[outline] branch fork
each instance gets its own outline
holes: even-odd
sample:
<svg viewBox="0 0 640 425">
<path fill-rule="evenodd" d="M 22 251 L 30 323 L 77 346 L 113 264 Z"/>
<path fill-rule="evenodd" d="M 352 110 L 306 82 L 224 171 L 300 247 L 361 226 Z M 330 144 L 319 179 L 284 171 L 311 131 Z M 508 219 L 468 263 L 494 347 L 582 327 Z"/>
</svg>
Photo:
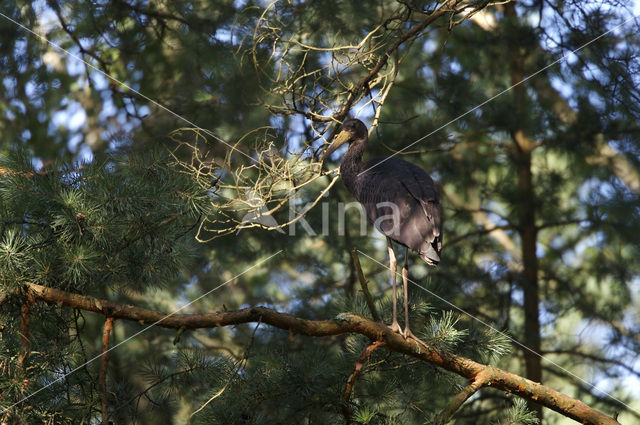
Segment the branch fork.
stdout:
<svg viewBox="0 0 640 425">
<path fill-rule="evenodd" d="M 25 289 L 30 292 L 35 302 L 44 302 L 93 312 L 106 316 L 105 311 L 114 319 L 130 320 L 165 328 L 178 329 L 182 327 L 188 329 L 211 328 L 259 322 L 291 332 L 316 337 L 340 335 L 347 333 L 357 333 L 371 339 L 370 351 L 383 346 L 388 350 L 408 355 L 469 379 L 471 383 L 454 398 L 443 412 L 441 417 L 449 417 L 474 393 L 483 386 L 489 386 L 537 403 L 585 425 L 620 425 L 616 419 L 594 409 L 579 400 L 570 397 L 542 384 L 534 382 L 518 375 L 424 344 L 419 345 L 409 339 L 405 339 L 383 324 L 349 313 L 340 314 L 339 318 L 327 320 L 309 320 L 264 307 L 252 307 L 239 310 L 200 314 L 171 314 L 130 305 L 124 305 L 84 295 L 72 293 L 32 283 L 25 283 Z"/>
</svg>

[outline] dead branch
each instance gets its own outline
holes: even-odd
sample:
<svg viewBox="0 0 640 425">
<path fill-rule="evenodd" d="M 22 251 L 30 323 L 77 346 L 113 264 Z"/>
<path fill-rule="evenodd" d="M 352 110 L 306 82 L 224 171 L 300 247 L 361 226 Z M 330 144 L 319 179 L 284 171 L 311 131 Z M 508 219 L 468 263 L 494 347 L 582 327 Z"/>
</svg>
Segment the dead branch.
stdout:
<svg viewBox="0 0 640 425">
<path fill-rule="evenodd" d="M 453 397 L 445 408 L 434 420 L 434 425 L 443 425 L 447 423 L 459 409 L 466 400 L 482 387 L 486 385 L 490 374 L 486 371 L 480 373 L 466 386 L 457 394 Z"/>
<path fill-rule="evenodd" d="M 395 53 L 402 44 L 418 35 L 428 26 L 445 14 L 451 13 L 453 9 L 460 1 L 458 0 L 450 0 L 442 3 L 438 8 L 419 23 L 400 37 L 382 54 L 373 68 L 357 82 L 355 86 L 349 93 L 349 95 L 340 109 L 331 117 L 326 120 L 329 121 L 335 119 L 342 120 L 360 95 L 368 89 L 370 81 L 374 78 L 387 63 L 388 59 Z"/>
<path fill-rule="evenodd" d="M 25 372 L 27 368 L 26 361 L 30 353 L 30 332 L 31 310 L 34 301 L 29 292 L 27 293 L 23 300 L 21 307 L 20 322 L 20 336 L 21 346 L 18 358 L 18 369 L 25 374 L 21 389 L 22 393 L 24 393 L 29 385 L 30 381 L 26 376 Z"/>
<path fill-rule="evenodd" d="M 26 288 L 32 296 L 34 300 L 93 312 L 118 319 L 132 320 L 140 323 L 175 329 L 183 327 L 188 329 L 221 327 L 254 322 L 260 322 L 288 331 L 293 335 L 298 334 L 317 337 L 355 333 L 365 336 L 374 342 L 379 340 L 391 351 L 405 354 L 427 362 L 471 380 L 476 380 L 480 376 L 484 377 L 483 386 L 490 386 L 535 402 L 583 424 L 600 425 L 620 425 L 618 421 L 588 406 L 581 401 L 572 398 L 541 384 L 531 381 L 518 375 L 447 352 L 425 344 L 418 344 L 414 339 L 405 339 L 385 325 L 350 313 L 341 314 L 331 320 L 310 320 L 304 319 L 263 307 L 246 308 L 242 310 L 200 314 L 171 314 L 129 305 L 124 305 L 84 295 L 71 293 L 31 283 L 25 283 Z"/>
<path fill-rule="evenodd" d="M 101 401 L 102 423 L 104 424 L 108 424 L 108 414 L 107 391 L 106 381 L 108 364 L 109 352 L 109 336 L 113 326 L 114 318 L 110 316 L 107 316 L 103 329 L 102 344 L 102 355 L 99 376 L 99 384 Z"/>
<path fill-rule="evenodd" d="M 350 375 L 347 381 L 343 395 L 343 403 L 342 410 L 347 424 L 351 423 L 352 412 L 349 406 L 350 398 L 356 379 L 364 364 L 375 350 L 385 343 L 381 341 L 375 341 L 367 346 L 356 361 L 353 372 Z"/>
<path fill-rule="evenodd" d="M 354 248 L 351 252 L 352 259 L 357 272 L 358 278 L 362 288 L 363 293 L 365 297 L 367 304 L 372 315 L 373 320 L 377 322 L 381 321 L 380 317 L 377 311 L 371 294 L 368 288 L 368 283 L 364 275 L 357 253 L 357 249 Z"/>
<path fill-rule="evenodd" d="M 292 152 L 280 132 L 268 126 L 251 130 L 233 143 L 233 150 L 242 149 L 253 161 L 244 165 L 228 151 L 220 156 L 219 146 L 208 139 L 206 132 L 200 129 L 181 129 L 170 135 L 177 147 L 173 152 L 177 167 L 194 178 L 201 188 L 212 193 L 211 199 L 212 207 L 203 217 L 198 230 L 198 240 L 205 241 L 248 228 L 282 231 L 305 216 L 338 180 L 337 175 L 325 182 L 319 179 L 332 173 L 324 173 L 317 153 L 333 139 L 337 124 L 351 112 L 357 117 L 363 109 L 374 106 L 373 129 L 377 124 L 384 104 L 396 80 L 402 60 L 412 51 L 409 46 L 437 21 L 449 20 L 449 28 L 475 16 L 476 12 L 490 6 L 490 2 L 469 2 L 461 0 L 442 0 L 430 11 L 416 16 L 407 4 L 386 3 L 365 34 L 349 31 L 318 37 L 315 31 L 298 28 L 298 21 L 303 22 L 304 10 L 289 2 L 274 0 L 264 7 L 258 19 L 249 19 L 247 27 L 239 24 L 234 29 L 242 41 L 238 48 L 238 61 L 250 58 L 260 86 L 267 94 L 264 106 L 275 115 L 283 116 L 296 115 L 306 118 L 305 138 Z M 297 197 L 309 200 L 309 207 L 297 212 L 291 210 Z M 296 25 L 292 26 L 291 16 L 296 16 Z M 289 213 L 288 220 L 281 218 Z M 278 213 L 278 222 L 273 216 Z"/>
<path fill-rule="evenodd" d="M 28 294 L 23 301 L 21 306 L 20 327 L 20 333 L 21 349 L 18 358 L 18 367 L 22 370 L 25 366 L 25 362 L 29 354 L 30 348 L 29 332 L 31 316 L 30 310 L 33 303 L 33 300 Z"/>
</svg>

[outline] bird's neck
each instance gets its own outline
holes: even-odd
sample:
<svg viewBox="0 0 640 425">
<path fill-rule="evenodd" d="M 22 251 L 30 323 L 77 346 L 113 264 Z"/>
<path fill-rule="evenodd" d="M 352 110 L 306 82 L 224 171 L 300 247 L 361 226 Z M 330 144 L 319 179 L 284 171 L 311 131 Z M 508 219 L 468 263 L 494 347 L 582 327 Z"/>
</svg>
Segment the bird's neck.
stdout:
<svg viewBox="0 0 640 425">
<path fill-rule="evenodd" d="M 366 140 L 356 140 L 350 144 L 349 148 L 343 157 L 340 168 L 341 177 L 350 192 L 357 198 L 358 198 L 359 187 L 358 182 L 360 178 L 359 174 L 364 170 L 364 164 L 362 161 L 363 154 L 367 144 Z"/>
</svg>

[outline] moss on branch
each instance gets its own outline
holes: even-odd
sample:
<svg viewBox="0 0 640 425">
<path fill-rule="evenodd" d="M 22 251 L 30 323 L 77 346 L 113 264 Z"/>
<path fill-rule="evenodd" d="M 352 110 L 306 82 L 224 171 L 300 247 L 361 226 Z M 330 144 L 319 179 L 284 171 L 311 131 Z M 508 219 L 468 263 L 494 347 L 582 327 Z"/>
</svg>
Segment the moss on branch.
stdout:
<svg viewBox="0 0 640 425">
<path fill-rule="evenodd" d="M 405 354 L 422 360 L 464 377 L 473 382 L 481 382 L 483 386 L 490 386 L 535 402 L 583 424 L 602 425 L 619 425 L 618 421 L 590 407 L 584 403 L 545 386 L 501 369 L 479 363 L 467 358 L 443 351 L 412 339 L 406 339 L 389 329 L 386 325 L 349 313 L 340 314 L 336 318 L 327 320 L 312 320 L 304 319 L 263 307 L 252 307 L 239 310 L 200 314 L 171 314 L 130 305 L 119 304 L 84 295 L 71 293 L 31 283 L 27 283 L 27 288 L 34 300 L 93 312 L 117 319 L 137 321 L 142 324 L 174 329 L 184 328 L 191 329 L 221 327 L 253 322 L 261 322 L 297 334 L 318 337 L 354 333 L 364 335 L 372 341 L 378 341 L 384 344 L 385 349 Z"/>
</svg>

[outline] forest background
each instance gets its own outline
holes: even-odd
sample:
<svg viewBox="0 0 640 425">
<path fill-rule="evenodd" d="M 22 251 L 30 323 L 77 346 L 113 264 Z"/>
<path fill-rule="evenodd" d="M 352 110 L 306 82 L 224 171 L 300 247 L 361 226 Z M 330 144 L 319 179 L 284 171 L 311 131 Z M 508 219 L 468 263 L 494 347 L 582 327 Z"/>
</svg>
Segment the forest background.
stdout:
<svg viewBox="0 0 640 425">
<path fill-rule="evenodd" d="M 450 353 L 520 375 L 579 400 L 623 424 L 640 421 L 640 279 L 639 30 L 632 1 L 273 1 L 59 1 L 3 2 L 0 6 L 0 401 L 0 423 L 309 423 L 415 424 L 452 420 L 457 424 L 572 423 L 570 411 L 543 409 L 534 395 L 510 391 L 444 367 L 428 355 Z M 424 167 L 439 184 L 445 220 L 442 263 L 431 269 L 412 256 L 410 299 L 413 331 L 437 351 L 410 352 L 410 343 L 387 335 L 376 341 L 376 317 L 390 323 L 390 290 L 385 239 L 363 221 L 337 174 L 339 153 L 322 164 L 321 152 L 347 117 L 358 117 L 371 127 L 369 157 L 395 155 Z M 179 315 L 222 312 L 197 326 Z M 261 306 L 316 322 L 296 322 L 252 306 Z M 149 312 L 175 312 L 175 322 L 161 322 Z"/>
</svg>

